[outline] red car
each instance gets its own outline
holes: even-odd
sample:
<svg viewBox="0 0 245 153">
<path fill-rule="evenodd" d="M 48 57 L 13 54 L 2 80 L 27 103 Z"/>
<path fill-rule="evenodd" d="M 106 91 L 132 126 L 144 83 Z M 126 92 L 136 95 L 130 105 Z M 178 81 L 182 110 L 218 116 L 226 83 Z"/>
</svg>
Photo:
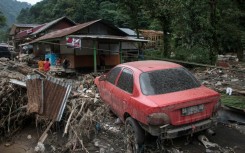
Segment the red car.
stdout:
<svg viewBox="0 0 245 153">
<path fill-rule="evenodd" d="M 159 136 L 163 139 L 175 138 L 181 136 L 191 134 L 208 129 L 215 123 L 215 116 L 217 111 L 220 106 L 220 95 L 216 92 L 200 84 L 196 78 L 186 69 L 180 65 L 174 63 L 162 61 L 139 61 L 135 62 L 124 63 L 115 67 L 106 74 L 96 78 L 95 83 L 97 86 L 101 97 L 104 102 L 109 105 L 111 109 L 122 121 L 126 123 L 126 130 L 127 134 L 132 133 L 134 137 L 132 141 L 136 144 L 134 150 L 144 143 L 144 135 L 146 131 L 154 136 Z"/>
</svg>

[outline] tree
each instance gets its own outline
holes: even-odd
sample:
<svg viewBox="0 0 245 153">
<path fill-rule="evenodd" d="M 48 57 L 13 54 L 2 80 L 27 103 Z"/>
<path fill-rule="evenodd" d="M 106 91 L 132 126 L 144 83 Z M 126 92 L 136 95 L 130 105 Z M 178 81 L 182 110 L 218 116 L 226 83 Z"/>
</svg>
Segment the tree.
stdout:
<svg viewBox="0 0 245 153">
<path fill-rule="evenodd" d="M 124 26 L 128 27 L 129 25 L 129 17 L 123 13 L 123 12 L 122 8 L 120 8 L 117 2 L 106 1 L 102 1 L 99 5 L 99 18 L 104 19 L 110 22 L 116 24 L 114 25 L 121 27 L 121 26 L 125 27 Z"/>
<path fill-rule="evenodd" d="M 207 1 L 199 0 L 179 0 L 179 4 L 176 8 L 178 11 L 174 14 L 172 16 L 173 19 L 171 25 L 172 35 L 171 33 L 172 43 L 174 47 L 173 50 L 175 57 L 180 60 L 205 63 L 210 63 L 209 55 L 211 34 L 209 28 L 210 30 L 209 17 L 209 10 L 208 12 L 209 6 Z"/>
<path fill-rule="evenodd" d="M 159 21 L 160 24 L 162 28 L 163 34 L 163 45 L 164 43 L 163 50 L 163 54 L 165 57 L 169 57 L 170 55 L 170 47 L 171 29 L 171 24 L 174 18 L 173 17 L 178 11 L 179 4 L 179 0 L 157 0 L 151 1 L 145 0 L 144 3 L 145 9 L 146 7 L 147 12 L 149 12 L 152 17 Z"/>
<path fill-rule="evenodd" d="M 4 27 L 6 24 L 6 19 L 2 12 L 0 10 L 0 28 Z"/>
<path fill-rule="evenodd" d="M 137 38 L 139 38 L 139 29 L 146 26 L 147 24 L 147 16 L 143 8 L 143 4 L 142 1 L 138 0 L 120 0 L 120 5 L 124 13 L 128 15 L 129 22 L 129 26 L 134 29 L 135 29 L 137 34 Z"/>
<path fill-rule="evenodd" d="M 0 28 L 2 28 L 6 26 L 6 19 L 2 12 L 0 10 Z M 2 29 L 0 29 L 0 42 L 4 40 L 6 40 L 7 36 L 6 37 L 6 32 Z"/>
<path fill-rule="evenodd" d="M 172 25 L 174 29 L 175 36 L 176 42 L 176 48 L 182 48 L 181 51 L 182 53 L 184 49 L 188 51 L 186 57 L 189 58 L 194 53 L 198 56 L 203 55 L 206 59 L 206 63 L 214 64 L 216 60 L 217 54 L 223 54 L 227 52 L 236 52 L 236 50 L 241 50 L 239 48 L 241 40 L 240 36 L 242 32 L 240 29 L 239 22 L 240 11 L 238 9 L 237 5 L 234 1 L 226 0 L 221 1 L 213 0 L 204 1 L 200 0 L 184 0 L 180 2 L 182 5 L 179 16 L 176 16 L 176 22 Z M 208 59 L 204 53 L 203 52 L 208 53 Z M 199 49 L 199 53 L 195 51 Z"/>
<path fill-rule="evenodd" d="M 244 61 L 245 60 L 244 58 L 245 42 L 245 25 L 244 27 L 245 23 L 245 1 L 243 0 L 236 0 L 236 5 L 239 10 L 239 18 L 238 16 L 239 26 L 237 27 L 240 27 L 240 33 L 239 31 L 240 37 L 240 48 L 239 48 L 237 53 L 238 57 L 238 58 L 240 61 Z"/>
<path fill-rule="evenodd" d="M 218 48 L 217 31 L 217 6 L 218 0 L 209 0 L 210 10 L 210 23 L 211 27 L 212 39 L 210 48 L 210 52 L 209 56 L 210 58 L 211 64 L 215 64 L 216 58 L 218 52 Z"/>
</svg>

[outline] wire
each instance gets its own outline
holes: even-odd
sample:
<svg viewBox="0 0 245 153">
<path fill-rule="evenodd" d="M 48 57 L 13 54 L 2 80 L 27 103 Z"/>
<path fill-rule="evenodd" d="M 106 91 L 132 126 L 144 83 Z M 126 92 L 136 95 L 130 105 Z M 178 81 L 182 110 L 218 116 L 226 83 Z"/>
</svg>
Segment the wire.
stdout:
<svg viewBox="0 0 245 153">
<path fill-rule="evenodd" d="M 223 67 L 211 65 L 199 63 L 194 62 L 190 62 L 179 60 L 172 59 L 159 57 L 155 57 L 151 56 L 143 55 L 144 57 L 145 58 L 153 60 L 160 60 L 172 62 L 185 64 L 199 66 L 204 67 L 217 68 L 227 70 L 235 71 L 245 73 L 245 71 L 236 69 L 225 68 Z M 103 49 L 95 49 L 99 51 L 118 53 L 127 53 L 127 55 L 133 55 L 135 58 L 136 54 L 129 53 L 124 51 L 120 52 L 121 51 L 114 51 Z M 64 46 L 68 46 L 65 44 L 55 43 L 44 41 L 38 41 L 40 42 L 50 44 Z M 95 48 L 86 47 L 82 47 L 81 45 L 81 48 L 88 49 L 94 50 L 93 49 Z M 136 55 L 139 56 L 139 53 Z M 124 57 L 123 55 L 122 57 Z M 127 57 L 126 55 L 125 57 Z"/>
</svg>

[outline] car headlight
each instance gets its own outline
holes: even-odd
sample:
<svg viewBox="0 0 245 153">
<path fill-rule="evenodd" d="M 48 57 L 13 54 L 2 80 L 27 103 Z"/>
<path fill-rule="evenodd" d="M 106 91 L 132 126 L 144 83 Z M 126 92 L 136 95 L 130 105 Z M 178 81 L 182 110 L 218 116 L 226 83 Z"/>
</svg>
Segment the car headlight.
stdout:
<svg viewBox="0 0 245 153">
<path fill-rule="evenodd" d="M 147 121 L 149 125 L 162 126 L 160 125 L 168 124 L 170 123 L 169 116 L 167 114 L 163 113 L 154 113 L 152 114 L 147 117 Z"/>
</svg>

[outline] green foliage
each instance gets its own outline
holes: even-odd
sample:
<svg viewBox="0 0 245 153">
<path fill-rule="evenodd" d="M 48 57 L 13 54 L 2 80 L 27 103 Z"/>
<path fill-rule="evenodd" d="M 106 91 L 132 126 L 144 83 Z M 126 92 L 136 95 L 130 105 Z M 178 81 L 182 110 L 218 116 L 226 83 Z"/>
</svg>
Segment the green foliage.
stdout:
<svg viewBox="0 0 245 153">
<path fill-rule="evenodd" d="M 15 23 L 16 18 L 19 14 L 21 10 L 21 9 L 31 7 L 31 5 L 25 2 L 21 2 L 14 0 L 1 0 L 0 3 L 0 9 L 2 13 L 3 13 L 6 18 L 6 23 L 9 27 L 10 26 L 14 23 Z"/>
<path fill-rule="evenodd" d="M 3 15 L 1 11 L 0 12 L 0 28 L 6 25 L 6 19 L 4 15 Z"/>
<path fill-rule="evenodd" d="M 239 19 L 242 14 L 240 13 L 242 13 L 237 6 L 237 4 L 231 1 L 221 1 L 218 6 L 219 8 L 219 14 L 218 31 L 220 46 L 220 53 L 231 52 L 238 51 L 241 46 L 241 42 L 239 41 L 241 36 L 241 29 Z"/>
<path fill-rule="evenodd" d="M 174 17 L 179 11 L 180 4 L 180 0 L 159 0 L 151 1 L 145 0 L 144 2 L 144 6 L 147 11 L 151 16 L 153 18 L 157 20 L 161 27 L 164 35 L 163 38 L 164 45 L 163 46 L 163 53 L 164 57 L 169 57 L 170 55 L 171 50 L 170 43 L 171 35 L 170 35 L 172 32 L 172 26 L 171 26 L 174 21 L 175 18 Z"/>
<path fill-rule="evenodd" d="M 7 42 L 8 36 L 8 31 L 6 31 L 2 29 L 1 31 L 0 29 L 0 43 L 3 42 Z"/>
<path fill-rule="evenodd" d="M 3 15 L 1 11 L 0 12 L 0 28 L 4 27 L 6 24 L 6 19 L 4 15 Z M 5 31 L 2 29 L 0 29 L 0 42 L 6 41 L 7 36 L 6 35 Z"/>
<path fill-rule="evenodd" d="M 127 21 L 129 20 L 128 16 L 127 16 L 123 14 L 123 10 L 120 8 L 118 3 L 110 1 L 102 1 L 99 5 L 99 18 L 104 19 L 110 22 L 115 24 L 117 26 L 125 27 L 129 27 L 129 23 Z"/>
<path fill-rule="evenodd" d="M 243 96 L 237 96 L 233 95 L 229 96 L 230 95 L 224 95 L 224 93 L 221 97 L 221 100 L 222 104 L 233 107 L 235 108 L 244 110 L 245 108 L 245 102 L 244 104 L 245 100 L 245 97 Z"/>
<path fill-rule="evenodd" d="M 209 64 L 210 62 L 209 53 L 209 49 L 202 46 L 193 46 L 192 48 L 180 47 L 176 48 L 175 53 L 173 53 L 172 58 L 185 61 L 194 62 L 198 63 Z"/>
<path fill-rule="evenodd" d="M 146 12 L 143 7 L 144 7 L 142 1 L 136 0 L 119 0 L 119 3 L 122 11 L 128 18 L 129 27 L 134 28 L 136 31 L 138 39 L 139 37 L 139 29 L 142 28 L 146 27 L 149 23 L 149 19 Z"/>
<path fill-rule="evenodd" d="M 7 42 L 8 34 L 6 33 L 10 32 L 7 30 L 9 26 L 11 26 L 14 22 L 15 24 L 16 18 L 20 12 L 22 8 L 26 8 L 32 6 L 29 4 L 24 2 L 20 2 L 15 0 L 1 0 L 0 3 L 0 42 Z"/>
<path fill-rule="evenodd" d="M 160 58 L 162 53 L 160 50 L 145 50 L 144 52 L 144 56 L 145 60 L 150 60 L 155 59 L 158 60 L 162 58 Z"/>
<path fill-rule="evenodd" d="M 242 58 L 245 45 L 245 0 L 224 0 L 220 1 L 216 0 L 158 0 L 151 1 L 147 0 L 44 0 L 29 8 L 23 9 L 18 17 L 18 22 L 23 23 L 43 23 L 51 21 L 62 16 L 66 16 L 79 23 L 101 18 L 107 20 L 115 25 L 119 27 L 128 27 L 134 29 L 138 32 L 138 29 L 151 29 L 163 31 L 164 35 L 163 39 L 164 45 L 156 52 L 152 53 L 152 56 L 161 57 L 170 57 L 171 53 L 176 54 L 175 58 L 190 61 L 201 63 L 214 63 L 218 53 L 221 54 L 229 52 L 237 52 L 241 60 Z"/>
<path fill-rule="evenodd" d="M 211 43 L 206 40 L 210 39 L 211 35 L 208 29 L 210 28 L 209 22 L 208 20 L 209 16 L 207 11 L 209 8 L 208 4 L 206 1 L 198 0 L 194 1 L 192 0 L 188 0 L 184 2 L 182 2 L 180 13 L 176 14 L 176 19 L 173 24 L 176 25 L 172 28 L 174 28 L 176 41 L 176 47 L 180 46 L 183 47 L 187 48 L 191 48 L 195 45 L 201 45 L 205 46 L 207 43 Z"/>
<path fill-rule="evenodd" d="M 99 2 L 95 0 L 44 0 L 29 8 L 31 9 L 26 9 L 21 11 L 19 16 L 17 19 L 18 22 L 25 23 L 31 23 L 29 22 L 36 23 L 40 23 L 49 22 L 55 19 L 59 18 L 63 16 L 66 16 L 70 18 L 76 22 L 80 23 L 96 19 L 100 18 L 99 17 Z"/>
</svg>

